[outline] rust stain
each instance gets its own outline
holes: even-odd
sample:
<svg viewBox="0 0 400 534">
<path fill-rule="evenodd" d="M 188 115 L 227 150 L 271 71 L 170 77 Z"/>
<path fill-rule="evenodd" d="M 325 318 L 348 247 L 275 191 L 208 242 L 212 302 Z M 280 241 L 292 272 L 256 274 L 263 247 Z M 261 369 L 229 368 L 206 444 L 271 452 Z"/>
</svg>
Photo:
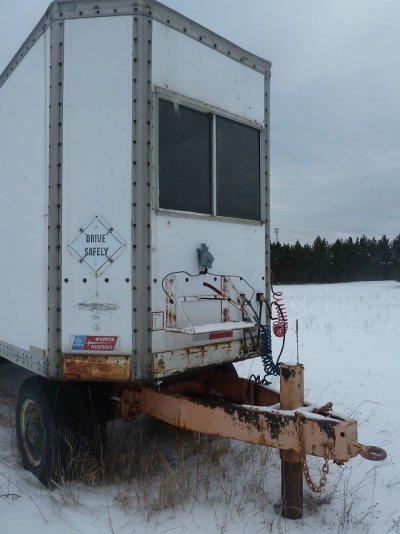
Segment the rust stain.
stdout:
<svg viewBox="0 0 400 534">
<path fill-rule="evenodd" d="M 117 355 L 87 355 L 89 356 L 63 354 L 63 375 L 65 379 L 75 380 L 112 381 L 126 381 L 131 379 L 131 356 Z"/>
<path fill-rule="evenodd" d="M 221 287 L 222 293 L 226 295 L 229 299 L 230 296 L 229 289 L 229 283 L 227 278 L 222 276 L 221 281 Z M 222 322 L 227 322 L 230 320 L 229 307 L 223 307 L 222 310 Z M 221 305 L 222 307 L 222 303 L 221 301 Z"/>
<path fill-rule="evenodd" d="M 171 328 L 172 327 L 176 327 L 177 320 L 176 303 L 173 297 L 175 290 L 176 281 L 175 277 L 171 277 L 167 279 L 166 284 L 166 326 Z"/>
<path fill-rule="evenodd" d="M 97 312 L 101 313 L 102 312 L 116 311 L 119 307 L 117 304 L 113 303 L 105 303 L 91 302 L 87 303 L 85 302 L 82 302 L 78 303 L 77 308 L 82 311 Z"/>
<path fill-rule="evenodd" d="M 162 372 L 165 370 L 166 366 L 165 361 L 161 358 L 156 362 L 155 367 L 155 372 Z"/>
<path fill-rule="evenodd" d="M 192 399 L 193 403 L 208 407 L 213 410 L 222 409 L 230 418 L 239 420 L 239 422 L 250 428 L 254 428 L 260 434 L 266 431 L 272 440 L 278 440 L 285 428 L 291 424 L 289 417 L 276 413 L 267 413 L 269 412 L 260 413 L 247 408 L 232 404 L 226 404 L 219 399 L 208 400 L 200 399 Z M 263 435 L 262 440 L 266 437 Z"/>
<path fill-rule="evenodd" d="M 208 366 L 214 365 L 230 361 L 236 361 L 240 355 L 240 341 L 222 341 L 224 342 L 207 345 L 200 345 L 192 347 L 172 350 L 158 353 L 153 353 L 153 370 L 155 375 L 162 376 L 171 375 Z M 159 359 L 163 361 L 160 367 L 158 363 Z"/>
<path fill-rule="evenodd" d="M 225 413 L 232 417 L 237 417 L 240 422 L 255 428 L 260 432 L 261 430 L 260 418 L 260 414 L 244 408 L 232 405 L 223 406 L 223 408 Z"/>
<path fill-rule="evenodd" d="M 270 434 L 273 439 L 278 439 L 281 433 L 282 429 L 289 425 L 289 420 L 281 415 L 273 417 L 272 418 L 272 414 L 266 414 L 266 418 L 268 425 Z"/>
<path fill-rule="evenodd" d="M 174 306 L 169 303 L 167 303 L 166 316 L 166 326 L 171 327 L 169 328 L 176 327 L 176 310 Z"/>
<path fill-rule="evenodd" d="M 335 427 L 336 427 L 338 423 L 331 421 L 324 419 L 326 420 L 317 420 L 317 424 L 321 432 L 325 433 L 328 439 L 332 440 L 334 441 L 336 437 Z"/>
<path fill-rule="evenodd" d="M 293 372 L 290 368 L 281 366 L 281 374 L 285 380 L 287 380 L 291 377 L 289 376 L 294 376 Z"/>
</svg>

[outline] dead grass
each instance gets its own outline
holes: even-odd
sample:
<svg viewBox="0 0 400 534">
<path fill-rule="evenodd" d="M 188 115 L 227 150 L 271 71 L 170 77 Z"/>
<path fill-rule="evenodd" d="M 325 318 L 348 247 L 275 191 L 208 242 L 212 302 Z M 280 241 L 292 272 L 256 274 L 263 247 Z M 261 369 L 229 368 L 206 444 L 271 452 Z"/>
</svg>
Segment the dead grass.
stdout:
<svg viewBox="0 0 400 534">
<path fill-rule="evenodd" d="M 14 419 L 14 408 L 16 401 L 16 395 L 12 388 L 8 384 L 1 380 L 0 381 L 0 425 L 3 427 L 13 428 L 15 424 Z"/>
<path fill-rule="evenodd" d="M 263 513 L 272 508 L 271 499 L 267 491 L 268 473 L 276 460 L 272 460 L 275 452 L 269 449 L 189 432 L 181 431 L 147 417 L 140 417 L 134 424 L 114 422 L 108 427 L 108 445 L 97 461 L 87 456 L 75 459 L 82 464 L 78 482 L 88 485 L 108 484 L 115 488 L 113 504 L 128 513 L 141 513 L 149 520 L 164 510 L 174 511 L 192 509 L 197 506 L 221 510 L 221 514 L 215 519 L 219 529 L 222 533 L 232 517 L 242 517 L 251 509 L 256 513 Z M 61 494 L 61 506 L 77 506 L 77 496 L 71 492 L 71 482 L 55 487 Z"/>
</svg>

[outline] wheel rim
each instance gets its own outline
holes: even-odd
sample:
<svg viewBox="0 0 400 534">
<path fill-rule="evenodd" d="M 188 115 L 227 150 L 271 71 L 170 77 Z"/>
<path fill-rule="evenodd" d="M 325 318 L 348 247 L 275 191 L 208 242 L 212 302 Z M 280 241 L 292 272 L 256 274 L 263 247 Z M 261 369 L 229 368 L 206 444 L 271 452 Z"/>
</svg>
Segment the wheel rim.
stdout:
<svg viewBox="0 0 400 534">
<path fill-rule="evenodd" d="M 43 458 L 45 435 L 44 425 L 41 412 L 37 404 L 31 399 L 26 399 L 22 405 L 20 413 L 20 423 L 22 447 L 31 466 L 35 467 L 39 466 Z"/>
</svg>

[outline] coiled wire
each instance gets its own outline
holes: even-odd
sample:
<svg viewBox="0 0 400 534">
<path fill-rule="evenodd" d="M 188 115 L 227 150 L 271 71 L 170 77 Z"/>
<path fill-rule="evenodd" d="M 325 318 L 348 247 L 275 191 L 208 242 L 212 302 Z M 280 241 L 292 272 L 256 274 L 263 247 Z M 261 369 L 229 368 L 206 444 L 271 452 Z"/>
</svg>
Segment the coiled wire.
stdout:
<svg viewBox="0 0 400 534">
<path fill-rule="evenodd" d="M 277 316 L 273 321 L 273 330 L 274 334 L 278 337 L 284 337 L 287 331 L 288 325 L 288 318 L 287 311 L 284 304 L 283 300 L 283 296 L 282 292 L 278 291 L 274 291 L 272 287 L 273 300 L 270 306 L 275 308 Z"/>
</svg>

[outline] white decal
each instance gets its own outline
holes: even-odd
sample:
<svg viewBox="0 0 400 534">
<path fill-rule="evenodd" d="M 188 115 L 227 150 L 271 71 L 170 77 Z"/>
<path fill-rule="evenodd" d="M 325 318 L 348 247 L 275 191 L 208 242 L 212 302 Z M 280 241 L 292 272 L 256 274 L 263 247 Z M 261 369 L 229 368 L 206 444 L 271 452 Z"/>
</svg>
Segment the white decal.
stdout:
<svg viewBox="0 0 400 534">
<path fill-rule="evenodd" d="M 95 218 L 86 226 L 80 229 L 79 235 L 73 240 L 68 245 L 70 252 L 77 257 L 81 263 L 88 267 L 92 274 L 98 276 L 104 272 L 119 255 L 123 252 L 126 247 L 126 243 L 105 220 L 99 216 L 95 216 Z"/>
</svg>

